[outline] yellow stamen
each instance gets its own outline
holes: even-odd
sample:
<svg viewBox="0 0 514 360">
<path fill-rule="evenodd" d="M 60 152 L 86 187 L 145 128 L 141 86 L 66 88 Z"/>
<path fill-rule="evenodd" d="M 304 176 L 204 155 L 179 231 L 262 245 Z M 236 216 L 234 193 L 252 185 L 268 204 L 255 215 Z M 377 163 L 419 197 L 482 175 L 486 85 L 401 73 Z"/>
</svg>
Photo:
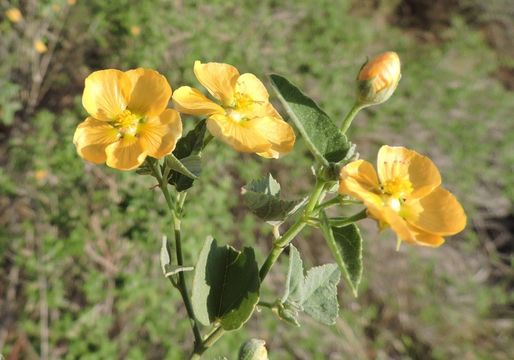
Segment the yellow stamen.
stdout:
<svg viewBox="0 0 514 360">
<path fill-rule="evenodd" d="M 141 119 L 142 118 L 128 110 L 124 110 L 114 121 L 114 126 L 118 129 L 120 136 L 128 135 L 135 136 L 137 132 L 138 125 Z"/>
<path fill-rule="evenodd" d="M 409 194 L 413 191 L 413 187 L 411 182 L 407 178 L 396 177 L 385 182 L 382 187 L 384 193 L 391 196 L 395 198 L 399 198 Z"/>
</svg>

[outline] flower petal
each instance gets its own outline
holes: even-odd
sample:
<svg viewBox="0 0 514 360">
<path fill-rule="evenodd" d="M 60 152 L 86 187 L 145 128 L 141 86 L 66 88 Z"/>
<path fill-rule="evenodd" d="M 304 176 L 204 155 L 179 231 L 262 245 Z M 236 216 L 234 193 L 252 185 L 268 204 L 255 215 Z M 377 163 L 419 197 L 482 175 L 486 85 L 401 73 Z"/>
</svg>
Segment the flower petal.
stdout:
<svg viewBox="0 0 514 360">
<path fill-rule="evenodd" d="M 243 152 L 259 153 L 266 152 L 271 148 L 272 144 L 254 128 L 250 125 L 251 121 L 236 122 L 227 116 L 222 114 L 215 114 L 207 119 L 207 127 L 211 134 L 233 147 L 236 151 Z"/>
<path fill-rule="evenodd" d="M 277 158 L 279 155 L 287 153 L 293 148 L 295 141 L 295 134 L 291 126 L 286 122 L 280 118 L 269 116 L 251 119 L 250 121 L 251 125 L 257 132 L 271 143 L 271 148 L 266 152 L 258 153 L 259 156 Z"/>
<path fill-rule="evenodd" d="M 372 202 L 376 202 L 378 197 L 379 203 L 382 203 L 378 195 L 379 189 L 379 185 L 376 172 L 371 163 L 364 160 L 358 160 L 350 163 L 343 167 L 340 172 L 339 193 L 349 195 L 356 198 Z"/>
<path fill-rule="evenodd" d="M 104 163 L 106 160 L 105 147 L 117 141 L 118 131 L 106 122 L 97 120 L 89 116 L 85 121 L 78 125 L 73 138 L 73 142 L 76 146 L 78 154 L 84 159 L 97 164 Z"/>
<path fill-rule="evenodd" d="M 388 224 L 398 237 L 400 239 L 409 243 L 416 243 L 416 240 L 414 234 L 410 229 L 407 222 L 397 213 L 387 206 L 379 206 L 378 207 L 376 203 L 372 203 L 365 201 L 365 205 L 367 206 L 369 214 L 374 218 L 378 220 L 382 223 Z"/>
<path fill-rule="evenodd" d="M 156 71 L 148 69 L 138 68 L 139 69 L 130 70 L 124 73 L 129 77 L 132 85 L 129 103 L 128 102 L 127 108 L 132 112 L 139 115 L 156 116 L 163 112 L 167 106 L 172 94 L 172 90 L 168 82 L 165 77 Z"/>
<path fill-rule="evenodd" d="M 239 77 L 239 73 L 237 69 L 231 65 L 222 63 L 218 63 L 212 62 L 203 64 L 199 61 L 195 61 L 194 66 L 194 71 L 195 75 L 201 84 L 217 99 L 221 101 L 224 105 L 228 106 L 232 104 L 234 100 L 234 93 L 237 80 Z"/>
<path fill-rule="evenodd" d="M 147 155 L 139 139 L 133 136 L 126 135 L 116 142 L 106 147 L 106 153 L 107 157 L 106 164 L 110 167 L 121 170 L 131 170 L 136 168 L 142 164 Z"/>
<path fill-rule="evenodd" d="M 121 71 L 113 69 L 95 71 L 86 78 L 82 101 L 84 107 L 91 116 L 99 120 L 112 120 L 127 107 L 130 94 L 131 84 L 130 80 L 126 74 Z"/>
<path fill-rule="evenodd" d="M 240 76 L 237 80 L 235 89 L 236 93 L 240 93 L 249 96 L 253 101 L 260 102 L 269 102 L 269 95 L 267 90 L 261 81 L 253 74 L 249 73 L 245 73 Z"/>
<path fill-rule="evenodd" d="M 172 98 L 175 109 L 182 113 L 194 115 L 210 115 L 216 113 L 223 113 L 225 112 L 223 108 L 203 95 L 201 92 L 194 88 L 187 86 L 183 86 L 174 91 Z"/>
<path fill-rule="evenodd" d="M 414 233 L 415 239 L 417 245 L 432 247 L 438 247 L 444 243 L 445 239 L 441 236 L 422 231 L 410 225 L 408 225 L 410 231 Z"/>
<path fill-rule="evenodd" d="M 413 191 L 409 197 L 417 198 L 421 198 L 429 193 L 441 184 L 441 179 L 440 174 L 436 166 L 429 158 L 409 149 L 402 147 L 393 147 L 385 145 L 380 148 L 378 154 L 377 165 L 378 173 L 381 183 L 397 178 L 406 178 L 412 183 Z"/>
<path fill-rule="evenodd" d="M 422 231 L 437 235 L 444 236 L 453 235 L 460 232 L 465 228 L 467 220 L 463 208 L 454 196 L 448 191 L 442 187 L 438 187 L 428 195 L 420 199 L 416 199 L 409 201 L 401 206 L 406 209 L 406 213 L 405 217 L 409 223 Z"/>
<path fill-rule="evenodd" d="M 175 148 L 176 144 L 182 133 L 182 124 L 179 113 L 176 110 L 168 109 L 158 116 L 149 118 L 144 124 L 140 125 L 138 131 L 141 143 L 147 154 L 155 158 L 159 159 L 171 153 Z"/>
</svg>

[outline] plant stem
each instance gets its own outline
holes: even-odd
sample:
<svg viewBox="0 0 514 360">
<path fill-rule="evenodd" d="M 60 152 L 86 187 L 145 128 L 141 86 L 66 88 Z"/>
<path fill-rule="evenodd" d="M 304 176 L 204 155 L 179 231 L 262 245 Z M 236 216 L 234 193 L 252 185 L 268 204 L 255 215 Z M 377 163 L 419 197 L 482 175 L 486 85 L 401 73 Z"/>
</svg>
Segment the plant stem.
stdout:
<svg viewBox="0 0 514 360">
<path fill-rule="evenodd" d="M 153 174 L 159 182 L 159 186 L 166 200 L 171 217 L 172 223 L 177 261 L 178 266 L 184 266 L 181 236 L 181 221 L 182 209 L 187 194 L 184 192 L 178 195 L 177 202 L 173 201 L 172 195 L 170 194 L 168 186 L 167 179 L 162 176 L 158 163 L 154 162 L 150 162 Z M 204 345 L 201 334 L 199 329 L 198 322 L 195 316 L 188 290 L 184 272 L 182 271 L 178 273 L 178 282 L 175 282 L 170 276 L 170 280 L 175 287 L 179 290 L 189 318 L 194 337 L 194 354 L 203 352 Z"/>
<path fill-rule="evenodd" d="M 330 219 L 330 224 L 333 226 L 338 227 L 342 227 L 350 224 L 363 219 L 367 218 L 367 209 L 364 209 L 360 211 L 360 212 L 348 217 L 338 218 L 334 218 Z"/>
<path fill-rule="evenodd" d="M 350 110 L 343 121 L 341 127 L 341 131 L 344 135 L 350 126 L 353 120 L 357 114 L 363 107 L 363 106 L 356 102 Z"/>
</svg>

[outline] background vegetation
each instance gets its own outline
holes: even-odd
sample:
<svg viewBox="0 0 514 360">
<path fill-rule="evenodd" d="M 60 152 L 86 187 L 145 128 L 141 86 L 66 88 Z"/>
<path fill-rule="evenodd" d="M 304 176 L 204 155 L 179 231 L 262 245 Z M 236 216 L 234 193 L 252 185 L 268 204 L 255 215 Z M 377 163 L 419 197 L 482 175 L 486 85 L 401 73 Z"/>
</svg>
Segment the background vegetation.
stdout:
<svg viewBox="0 0 514 360">
<path fill-rule="evenodd" d="M 183 84 L 197 84 L 191 69 L 194 60 L 227 62 L 260 76 L 276 71 L 291 78 L 335 118 L 341 118 L 353 100 L 355 74 L 366 57 L 393 48 L 403 60 L 403 78 L 391 101 L 360 113 L 350 133 L 362 156 L 373 161 L 380 144 L 405 145 L 430 155 L 441 168 L 446 186 L 462 200 L 470 219 L 467 230 L 436 251 L 405 246 L 397 253 L 390 233 L 377 234 L 375 225 L 367 220 L 364 284 L 357 300 L 345 286 L 340 287 L 342 309 L 337 326 L 326 328 L 304 318 L 301 329 L 279 322 L 265 308 L 255 316 L 244 331 L 228 335 L 205 357 L 235 359 L 238 345 L 250 336 L 266 339 L 272 359 L 511 359 L 514 355 L 513 239 L 514 227 L 514 93 L 514 9 L 510 0 L 377 0 L 259 1 L 203 0 L 77 0 L 0 0 L 0 297 L 0 353 L 7 359 L 181 359 L 192 345 L 189 326 L 177 292 L 163 279 L 158 258 L 161 236 L 168 230 L 163 201 L 147 178 L 86 163 L 77 156 L 71 140 L 76 125 L 87 115 L 80 105 L 84 78 L 92 71 L 104 68 L 154 67 L 167 76 L 174 89 Z M 239 154 L 219 143 L 209 147 L 204 173 L 189 197 L 184 225 L 190 262 L 208 233 L 237 246 L 258 243 L 260 262 L 270 245 L 271 232 L 243 207 L 239 193 L 241 185 L 270 171 L 279 179 L 287 196 L 300 194 L 310 187 L 309 156 L 300 139 L 294 152 L 277 162 Z M 332 261 L 319 233 L 312 231 L 294 241 L 305 259 L 312 264 Z M 22 10 L 23 20 L 14 24 L 3 15 L 10 6 Z M 274 271 L 267 281 L 271 288 L 280 291 L 283 272 Z M 33 45 L 37 39 L 46 43 L 47 51 L 39 53 Z M 196 123 L 193 117 L 183 117 L 186 128 Z"/>
</svg>

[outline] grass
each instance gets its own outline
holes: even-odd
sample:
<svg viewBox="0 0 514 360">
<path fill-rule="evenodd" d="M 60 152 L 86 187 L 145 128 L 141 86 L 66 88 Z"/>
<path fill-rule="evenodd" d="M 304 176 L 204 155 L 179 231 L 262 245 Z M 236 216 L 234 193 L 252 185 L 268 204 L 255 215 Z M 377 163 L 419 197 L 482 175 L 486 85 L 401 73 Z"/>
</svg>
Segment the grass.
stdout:
<svg viewBox="0 0 514 360">
<path fill-rule="evenodd" d="M 182 359 L 193 343 L 178 295 L 162 277 L 158 257 L 161 236 L 169 229 L 164 203 L 147 178 L 85 163 L 76 154 L 71 139 L 75 127 L 86 115 L 79 105 L 83 78 L 92 70 L 110 67 L 126 69 L 138 66 L 155 67 L 166 75 L 174 89 L 183 84 L 198 85 L 191 70 L 194 60 L 227 62 L 262 77 L 273 71 L 287 76 L 317 100 L 334 119 L 342 119 L 352 102 L 355 74 L 366 57 L 384 50 L 397 49 L 403 61 L 403 78 L 395 95 L 385 104 L 360 113 L 349 133 L 363 157 L 373 161 L 380 144 L 402 144 L 430 155 L 440 167 L 446 186 L 457 194 L 464 204 L 470 219 L 468 230 L 437 251 L 405 247 L 397 254 L 390 235 L 377 235 L 374 223 L 365 220 L 366 240 L 364 283 L 359 298 L 354 299 L 346 287 L 340 286 L 341 318 L 335 326 L 328 329 L 303 318 L 301 329 L 280 322 L 265 309 L 257 313 L 243 331 L 227 335 L 205 356 L 209 359 L 234 358 L 240 344 L 250 336 L 266 339 L 272 359 L 423 358 L 508 359 L 512 351 L 512 256 L 497 250 L 498 241 L 486 226 L 511 214 L 514 195 L 513 123 L 514 97 L 493 74 L 505 63 L 486 43 L 481 33 L 456 13 L 437 41 L 423 41 L 419 33 L 399 27 L 390 21 L 396 2 L 381 2 L 370 17 L 348 1 L 272 1 L 250 2 L 222 1 L 177 2 L 159 1 L 91 0 L 71 7 L 35 108 L 29 113 L 23 105 L 11 124 L 6 122 L 0 130 L 0 323 L 0 352 L 10 358 L 75 358 Z M 300 138 L 294 152 L 277 162 L 237 153 L 217 142 L 206 152 L 203 174 L 188 198 L 184 223 L 187 260 L 193 261 L 205 237 L 211 234 L 238 247 L 257 244 L 260 264 L 271 242 L 271 229 L 259 223 L 241 204 L 240 186 L 271 171 L 281 183 L 285 197 L 301 196 L 311 185 L 308 154 Z M 21 54 L 30 53 L 32 33 L 1 19 L 0 35 L 10 40 L 0 47 L 12 55 L 0 65 L 0 72 L 13 88 L 26 88 L 35 79 Z M 294 241 L 306 262 L 312 265 L 332 261 L 319 233 L 310 230 Z M 48 42 L 65 17 L 51 10 L 55 1 L 40 1 L 32 23 L 48 24 Z M 269 290 L 263 296 L 270 299 L 282 292 L 284 258 L 268 279 Z M 21 94 L 0 96 L 0 107 L 11 109 L 26 101 Z M 129 33 L 133 24 L 142 28 L 139 37 Z M 184 116 L 184 125 L 191 128 L 195 118 Z M 502 227 L 497 233 L 512 238 Z"/>
</svg>

